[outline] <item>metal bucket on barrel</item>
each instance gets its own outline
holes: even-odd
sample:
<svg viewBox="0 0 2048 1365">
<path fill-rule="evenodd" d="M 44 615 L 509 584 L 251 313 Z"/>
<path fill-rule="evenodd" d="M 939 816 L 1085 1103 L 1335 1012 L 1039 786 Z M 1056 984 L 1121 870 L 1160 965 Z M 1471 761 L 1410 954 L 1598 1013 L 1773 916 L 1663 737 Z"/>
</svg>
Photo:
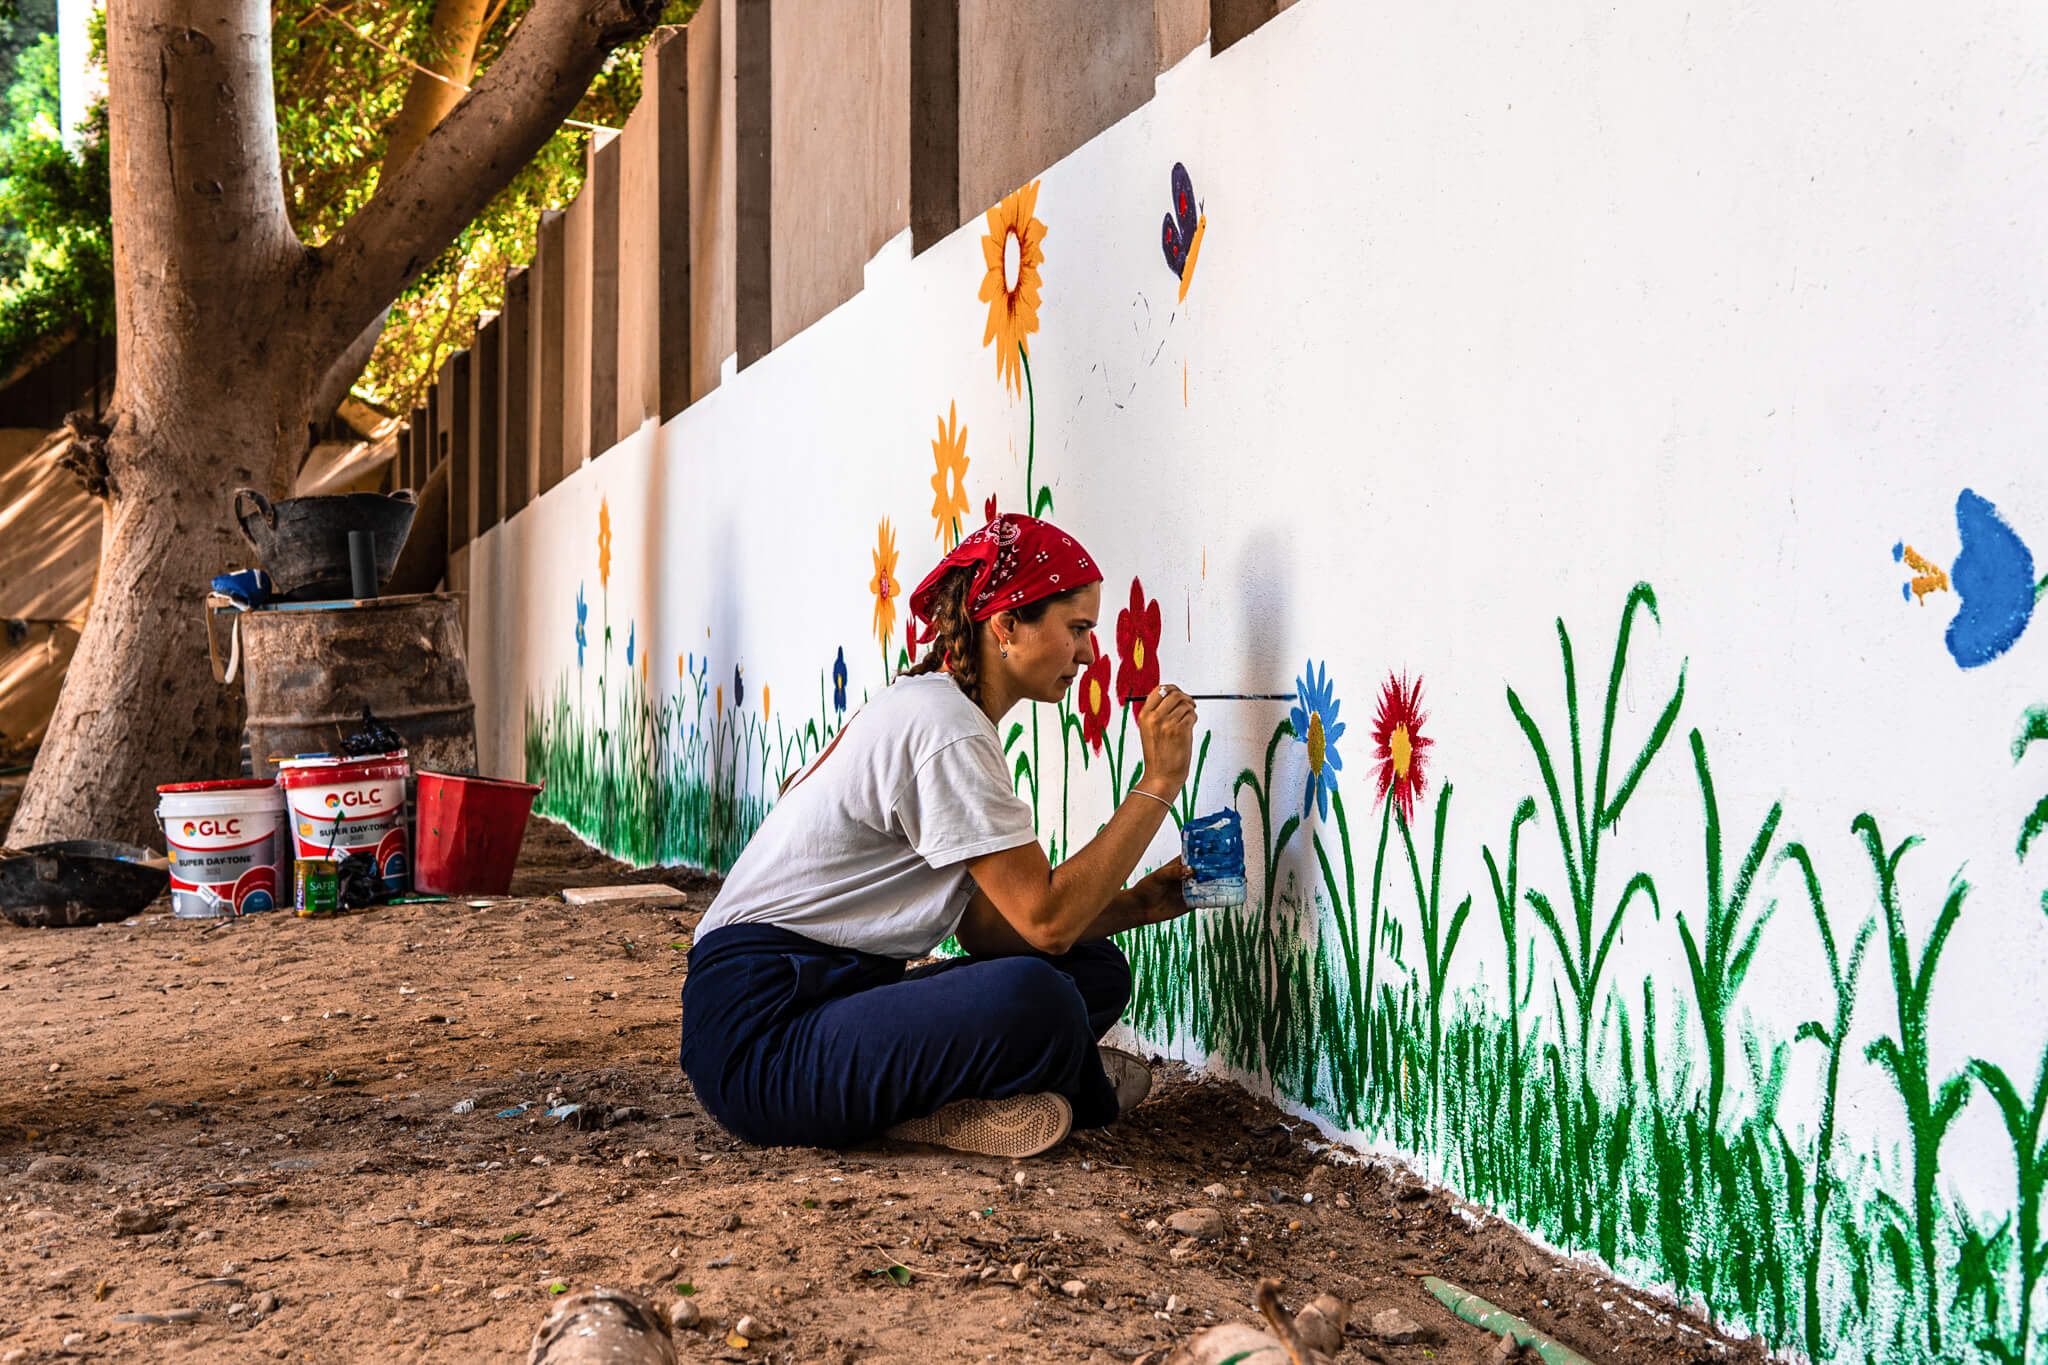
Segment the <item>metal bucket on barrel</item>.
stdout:
<svg viewBox="0 0 2048 1365">
<path fill-rule="evenodd" d="M 413 492 L 339 494 L 286 499 L 273 503 L 255 489 L 238 489 L 233 500 L 236 518 L 245 538 L 272 579 L 277 597 L 296 602 L 357 597 L 352 579 L 349 534 L 353 532 L 373 534 L 376 583 L 380 586 L 391 576 L 417 510 Z"/>
<path fill-rule="evenodd" d="M 243 612 L 238 622 L 252 774 L 261 778 L 275 775 L 274 757 L 341 752 L 343 738 L 362 728 L 364 706 L 400 735 L 416 766 L 473 774 L 477 765 L 474 707 L 467 674 L 462 595 L 442 593 L 388 597 L 347 605 Z"/>
</svg>

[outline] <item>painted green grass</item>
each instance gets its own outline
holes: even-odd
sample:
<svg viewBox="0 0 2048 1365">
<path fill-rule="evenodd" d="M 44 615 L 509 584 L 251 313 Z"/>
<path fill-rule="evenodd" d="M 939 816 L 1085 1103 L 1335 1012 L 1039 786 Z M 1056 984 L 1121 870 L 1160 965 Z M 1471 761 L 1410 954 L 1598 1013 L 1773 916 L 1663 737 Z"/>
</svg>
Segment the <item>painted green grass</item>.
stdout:
<svg viewBox="0 0 2048 1365">
<path fill-rule="evenodd" d="M 838 725 L 825 707 L 821 677 L 820 716 L 792 732 L 779 717 L 771 723 L 709 685 L 709 664 L 693 663 L 686 677 L 689 696 L 655 701 L 640 675 L 631 672 L 607 709 L 602 687 L 589 692 L 601 709 L 593 723 L 578 703 L 584 680 L 572 675 L 561 680 L 543 704 L 528 703 L 525 716 L 526 780 L 545 784 L 535 808 L 614 856 L 640 866 L 686 864 L 722 872 L 729 869 L 768 812 L 767 793 L 830 743 Z"/>
</svg>

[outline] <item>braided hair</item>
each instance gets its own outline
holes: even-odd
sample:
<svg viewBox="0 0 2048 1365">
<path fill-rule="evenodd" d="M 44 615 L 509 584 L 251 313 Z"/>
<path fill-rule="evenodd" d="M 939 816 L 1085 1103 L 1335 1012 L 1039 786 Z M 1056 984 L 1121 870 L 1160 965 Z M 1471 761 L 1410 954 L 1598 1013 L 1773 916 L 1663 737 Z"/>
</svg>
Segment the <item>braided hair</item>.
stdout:
<svg viewBox="0 0 2048 1365">
<path fill-rule="evenodd" d="M 929 619 L 935 637 L 921 659 L 902 676 L 917 676 L 947 671 L 969 700 L 978 705 L 982 702 L 979 651 L 980 636 L 985 623 L 974 621 L 969 608 L 975 573 L 973 565 L 963 565 L 948 571 L 934 588 Z M 1087 585 L 1046 596 L 1010 610 L 1021 623 L 1034 623 L 1042 618 L 1053 604 L 1078 595 Z"/>
</svg>

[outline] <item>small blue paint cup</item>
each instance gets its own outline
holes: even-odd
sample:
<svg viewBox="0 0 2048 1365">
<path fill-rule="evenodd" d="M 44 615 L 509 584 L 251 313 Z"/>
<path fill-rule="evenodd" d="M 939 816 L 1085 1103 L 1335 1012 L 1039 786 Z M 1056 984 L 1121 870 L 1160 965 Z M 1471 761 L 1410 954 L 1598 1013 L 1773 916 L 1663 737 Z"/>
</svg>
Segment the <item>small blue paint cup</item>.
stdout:
<svg viewBox="0 0 2048 1365">
<path fill-rule="evenodd" d="M 1183 883 L 1183 897 L 1189 908 L 1222 908 L 1244 905 L 1247 895 L 1241 821 L 1235 810 L 1225 810 L 1182 825 L 1182 856 L 1189 873 Z"/>
</svg>

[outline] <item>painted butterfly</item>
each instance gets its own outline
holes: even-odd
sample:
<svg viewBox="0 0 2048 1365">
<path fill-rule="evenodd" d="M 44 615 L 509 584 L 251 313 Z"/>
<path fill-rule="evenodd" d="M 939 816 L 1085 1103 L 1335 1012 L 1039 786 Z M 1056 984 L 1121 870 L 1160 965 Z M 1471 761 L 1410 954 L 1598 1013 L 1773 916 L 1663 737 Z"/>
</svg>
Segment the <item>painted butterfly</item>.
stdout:
<svg viewBox="0 0 2048 1365">
<path fill-rule="evenodd" d="M 1162 242 L 1167 261 L 1176 274 L 1184 277 L 1189 260 L 1197 226 L 1196 207 L 1191 179 L 1183 164 L 1177 163 L 1172 167 L 1171 180 L 1174 210 L 1165 216 L 1162 227 Z"/>
<path fill-rule="evenodd" d="M 1206 222 L 1205 217 L 1200 215 L 1190 176 L 1182 163 L 1175 163 L 1171 176 L 1173 210 L 1164 217 L 1162 225 L 1162 246 L 1169 265 L 1181 279 L 1180 297 L 1184 300 L 1195 267 Z"/>
</svg>

